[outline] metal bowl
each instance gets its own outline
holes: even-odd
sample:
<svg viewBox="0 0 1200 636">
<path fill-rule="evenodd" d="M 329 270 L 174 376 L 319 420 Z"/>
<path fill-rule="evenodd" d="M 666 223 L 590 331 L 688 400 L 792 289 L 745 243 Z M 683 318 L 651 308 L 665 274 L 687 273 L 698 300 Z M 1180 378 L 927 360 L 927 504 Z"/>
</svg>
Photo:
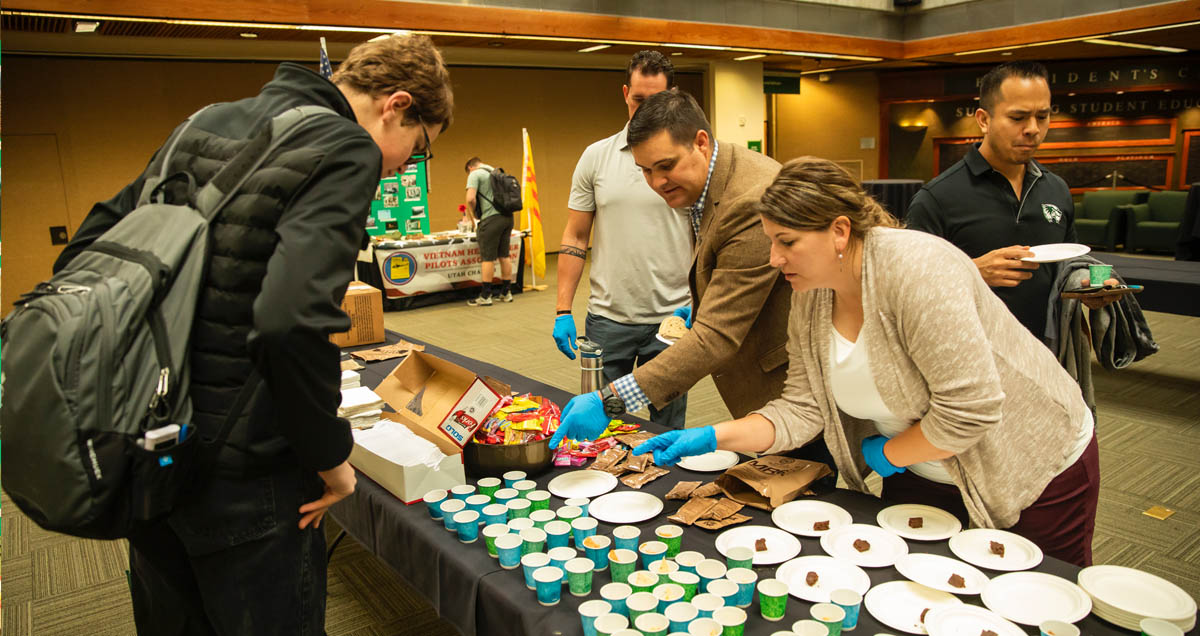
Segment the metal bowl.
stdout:
<svg viewBox="0 0 1200 636">
<path fill-rule="evenodd" d="M 549 447 L 549 438 L 540 441 L 509 445 L 476 443 L 473 439 L 464 447 L 463 451 L 466 473 L 473 477 L 499 477 L 510 470 L 523 470 L 531 477 L 546 471 L 550 468 L 553 458 L 553 453 Z"/>
</svg>

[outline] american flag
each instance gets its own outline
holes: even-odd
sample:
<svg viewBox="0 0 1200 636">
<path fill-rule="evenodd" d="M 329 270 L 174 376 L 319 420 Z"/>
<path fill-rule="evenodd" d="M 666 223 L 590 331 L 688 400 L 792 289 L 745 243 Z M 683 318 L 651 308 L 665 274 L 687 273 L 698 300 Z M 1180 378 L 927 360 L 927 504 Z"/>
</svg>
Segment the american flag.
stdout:
<svg viewBox="0 0 1200 636">
<path fill-rule="evenodd" d="M 323 36 L 320 40 L 320 54 L 319 73 L 327 79 L 331 79 L 333 73 L 330 60 L 327 53 L 326 46 L 326 41 Z"/>
</svg>

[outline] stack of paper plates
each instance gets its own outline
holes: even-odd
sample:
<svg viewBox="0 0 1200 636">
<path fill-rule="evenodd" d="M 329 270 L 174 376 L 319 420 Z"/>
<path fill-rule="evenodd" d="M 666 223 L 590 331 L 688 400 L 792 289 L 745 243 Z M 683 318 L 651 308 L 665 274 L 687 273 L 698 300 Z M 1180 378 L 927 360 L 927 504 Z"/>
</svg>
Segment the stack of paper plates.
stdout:
<svg viewBox="0 0 1200 636">
<path fill-rule="evenodd" d="M 1138 631 L 1140 621 L 1145 618 L 1159 618 L 1175 624 L 1185 632 L 1192 630 L 1196 622 L 1197 603 L 1187 593 L 1176 585 L 1157 576 L 1131 568 L 1111 565 L 1101 565 L 1085 568 L 1078 573 L 1078 584 L 1092 598 L 1094 614 L 1106 620 L 1127 629 Z"/>
</svg>

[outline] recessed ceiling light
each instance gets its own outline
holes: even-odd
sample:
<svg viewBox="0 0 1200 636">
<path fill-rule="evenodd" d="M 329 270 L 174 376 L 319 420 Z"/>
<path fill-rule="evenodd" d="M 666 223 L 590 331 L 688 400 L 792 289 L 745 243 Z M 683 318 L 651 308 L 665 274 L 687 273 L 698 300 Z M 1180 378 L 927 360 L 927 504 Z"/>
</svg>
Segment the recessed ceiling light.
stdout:
<svg viewBox="0 0 1200 636">
<path fill-rule="evenodd" d="M 767 56 L 764 54 L 751 54 L 743 56 L 739 57 L 733 59 L 736 61 L 745 61 L 762 58 Z"/>
<path fill-rule="evenodd" d="M 1126 92 L 1122 90 L 1119 90 L 1115 92 L 1118 95 L 1122 95 Z"/>
<path fill-rule="evenodd" d="M 583 53 L 587 53 L 602 50 L 612 46 L 609 44 L 598 44 L 596 45 L 587 47 L 579 49 L 578 52 Z"/>
<path fill-rule="evenodd" d="M 258 37 L 258 33 L 248 32 L 243 32 L 239 34 L 241 38 L 253 39 Z"/>
<path fill-rule="evenodd" d="M 1002 56 L 1009 56 L 1013 55 L 1012 51 L 1004 51 L 999 54 Z"/>
<path fill-rule="evenodd" d="M 1164 89 L 1163 91 L 1164 93 L 1168 93 L 1172 92 L 1172 89 Z"/>
<path fill-rule="evenodd" d="M 1068 97 L 1073 97 L 1077 94 L 1074 92 L 1070 92 L 1069 94 L 1068 92 Z"/>
<path fill-rule="evenodd" d="M 74 29 L 76 33 L 93 33 L 97 31 L 100 23 L 97 21 L 91 21 L 77 20 L 74 25 Z"/>
<path fill-rule="evenodd" d="M 679 56 L 683 55 L 683 53 L 679 51 L 674 51 L 676 52 L 671 52 L 671 55 L 674 56 Z"/>
</svg>

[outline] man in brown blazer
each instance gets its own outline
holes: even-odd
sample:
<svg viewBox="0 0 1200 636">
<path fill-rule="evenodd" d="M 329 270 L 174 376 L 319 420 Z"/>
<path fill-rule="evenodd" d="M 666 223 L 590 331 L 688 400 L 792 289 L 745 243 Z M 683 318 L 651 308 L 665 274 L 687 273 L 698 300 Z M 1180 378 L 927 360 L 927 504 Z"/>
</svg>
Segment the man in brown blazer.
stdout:
<svg viewBox="0 0 1200 636">
<path fill-rule="evenodd" d="M 610 418 L 653 404 L 660 409 L 710 373 L 724 402 L 736 419 L 781 395 L 787 372 L 788 355 L 786 349 L 790 286 L 769 263 L 770 245 L 754 205 L 781 167 L 775 160 L 737 145 L 715 141 L 704 113 L 690 94 L 666 90 L 647 99 L 630 120 L 628 138 L 634 158 L 652 188 L 678 213 L 690 217 L 694 233 L 694 255 L 689 279 L 693 303 L 690 331 L 651 361 L 598 391 L 574 397 L 563 411 L 563 423 L 550 445 L 555 448 L 563 438 L 593 439 L 603 432 Z"/>
</svg>

